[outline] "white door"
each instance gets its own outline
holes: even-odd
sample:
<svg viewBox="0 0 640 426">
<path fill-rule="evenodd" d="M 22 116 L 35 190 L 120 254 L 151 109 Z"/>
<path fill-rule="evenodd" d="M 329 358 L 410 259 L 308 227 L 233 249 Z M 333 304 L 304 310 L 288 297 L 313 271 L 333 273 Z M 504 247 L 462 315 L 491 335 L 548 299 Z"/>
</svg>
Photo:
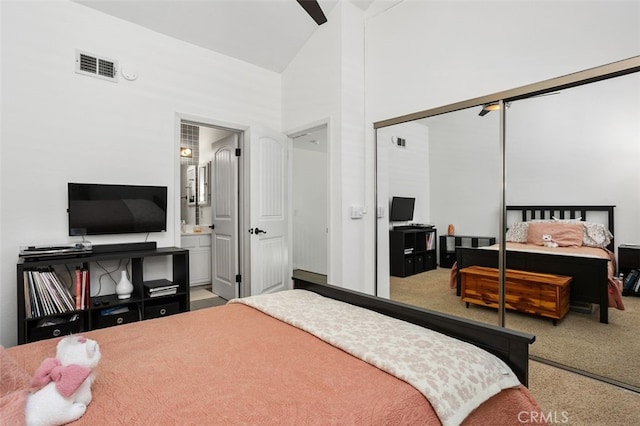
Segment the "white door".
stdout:
<svg viewBox="0 0 640 426">
<path fill-rule="evenodd" d="M 250 179 L 249 234 L 250 250 L 250 283 L 251 295 L 274 292 L 290 287 L 288 241 L 288 140 L 284 135 L 268 129 L 252 126 L 249 132 L 250 158 L 249 157 Z"/>
<path fill-rule="evenodd" d="M 235 153 L 238 137 L 236 133 L 212 144 L 213 153 L 211 177 L 212 236 L 212 292 L 227 300 L 238 297 L 238 285 L 235 278 L 238 273 L 238 165 Z"/>
</svg>

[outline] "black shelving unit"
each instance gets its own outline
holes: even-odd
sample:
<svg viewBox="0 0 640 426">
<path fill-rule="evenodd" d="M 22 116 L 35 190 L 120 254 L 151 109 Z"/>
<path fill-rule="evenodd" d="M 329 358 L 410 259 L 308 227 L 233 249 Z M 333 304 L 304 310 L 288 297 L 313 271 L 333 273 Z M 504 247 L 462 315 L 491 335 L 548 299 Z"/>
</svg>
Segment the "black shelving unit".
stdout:
<svg viewBox="0 0 640 426">
<path fill-rule="evenodd" d="M 439 263 L 440 267 L 451 268 L 457 259 L 455 249 L 458 247 L 482 247 L 495 244 L 496 240 L 495 237 L 467 236 L 463 235 L 441 235 L 439 243 Z"/>
<path fill-rule="evenodd" d="M 437 268 L 436 258 L 437 234 L 435 228 L 408 228 L 396 229 L 390 231 L 389 239 L 390 245 L 390 275 L 398 277 L 405 277 Z"/>
<path fill-rule="evenodd" d="M 173 247 L 163 248 L 104 253 L 88 253 L 34 260 L 20 259 L 17 265 L 17 283 L 18 345 L 34 341 L 137 321 L 188 311 L 190 306 L 189 289 L 189 250 Z M 66 274 L 66 269 L 74 270 L 76 267 L 88 269 L 91 262 L 131 259 L 131 281 L 134 288 L 130 298 L 126 299 L 118 299 L 117 295 L 101 295 L 91 298 L 85 309 L 50 315 L 28 318 L 25 302 L 25 271 L 46 268 L 54 268 L 58 274 Z M 144 287 L 145 281 L 143 265 L 145 259 L 160 256 L 172 257 L 172 279 L 161 280 L 168 285 L 177 284 L 176 294 L 150 298 Z M 110 308 L 128 307 L 128 312 L 104 315 Z M 47 321 L 54 324 L 41 325 Z M 114 277 L 117 281 L 120 277 Z"/>
<path fill-rule="evenodd" d="M 634 244 L 623 244 L 618 247 L 618 267 L 619 273 L 626 277 L 633 270 L 640 270 L 640 245 Z M 640 292 L 636 292 L 630 291 L 631 292 L 624 291 L 622 295 L 640 297 Z"/>
</svg>

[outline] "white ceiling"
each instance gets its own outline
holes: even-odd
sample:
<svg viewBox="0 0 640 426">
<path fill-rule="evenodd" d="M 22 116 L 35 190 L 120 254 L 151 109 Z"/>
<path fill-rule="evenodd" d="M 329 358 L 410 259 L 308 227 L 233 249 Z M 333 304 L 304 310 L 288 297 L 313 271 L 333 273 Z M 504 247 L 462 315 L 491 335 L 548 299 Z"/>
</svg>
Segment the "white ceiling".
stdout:
<svg viewBox="0 0 640 426">
<path fill-rule="evenodd" d="M 284 70 L 318 26 L 295 0 L 72 0 L 72 1 L 150 29 L 157 32 L 279 73 Z M 339 1 L 347 0 L 319 0 L 319 4 L 327 17 Z M 365 10 L 370 6 L 373 0 L 348 0 Z"/>
</svg>

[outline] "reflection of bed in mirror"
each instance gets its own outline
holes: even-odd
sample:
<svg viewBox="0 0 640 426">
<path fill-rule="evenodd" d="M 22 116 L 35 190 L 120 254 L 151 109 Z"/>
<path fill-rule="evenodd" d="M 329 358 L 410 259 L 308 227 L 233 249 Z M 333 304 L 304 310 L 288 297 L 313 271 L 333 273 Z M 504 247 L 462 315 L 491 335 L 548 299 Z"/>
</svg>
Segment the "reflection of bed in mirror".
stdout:
<svg viewBox="0 0 640 426">
<path fill-rule="evenodd" d="M 506 267 L 509 269 L 568 276 L 573 278 L 570 285 L 570 303 L 575 304 L 597 304 L 600 308 L 600 323 L 608 323 L 608 306 L 614 306 L 623 309 L 618 287 L 614 277 L 615 269 L 613 234 L 614 221 L 613 206 L 550 206 L 507 206 L 508 229 L 507 236 Z M 532 240 L 531 234 L 543 232 L 547 226 L 555 226 L 563 232 L 567 229 L 578 226 L 588 244 L 574 247 L 550 247 L 543 246 L 542 241 Z M 479 248 L 457 247 L 457 270 L 471 266 L 498 267 L 498 245 Z M 461 274 L 457 274 L 456 279 L 457 296 L 461 294 Z M 515 223 L 509 213 L 521 213 Z M 592 239 L 586 232 L 601 233 Z M 566 245 L 576 245 L 571 242 Z"/>
</svg>

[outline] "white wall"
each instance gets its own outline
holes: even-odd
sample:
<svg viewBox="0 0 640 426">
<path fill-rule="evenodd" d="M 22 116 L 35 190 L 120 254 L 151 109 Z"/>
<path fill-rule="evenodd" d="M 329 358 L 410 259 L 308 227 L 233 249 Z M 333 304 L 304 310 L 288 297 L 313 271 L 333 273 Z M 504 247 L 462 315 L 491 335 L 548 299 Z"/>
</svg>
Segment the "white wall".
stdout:
<svg viewBox="0 0 640 426">
<path fill-rule="evenodd" d="M 379 279 L 385 284 L 377 283 L 388 287 L 389 273 L 389 231 L 390 201 L 393 196 L 415 197 L 414 218 L 412 222 L 417 223 L 431 223 L 430 182 L 428 163 L 430 159 L 429 129 L 425 126 L 416 122 L 408 122 L 380 129 L 377 135 L 377 188 L 378 204 L 382 212 L 377 222 L 378 226 L 378 241 L 377 254 Z M 392 141 L 393 137 L 405 138 L 406 148 L 400 148 Z M 372 206 L 371 215 L 377 214 Z"/>
<path fill-rule="evenodd" d="M 70 181 L 167 185 L 171 208 L 168 214 L 168 232 L 149 235 L 160 246 L 179 245 L 179 163 L 176 139 L 176 112 L 232 123 L 257 123 L 279 130 L 281 125 L 282 88 L 280 75 L 158 34 L 75 3 L 57 0 L 53 2 L 1 2 L 2 18 L 2 156 L 0 160 L 1 206 L 0 231 L 1 235 L 0 344 L 11 346 L 16 343 L 16 287 L 15 266 L 21 244 L 59 243 L 74 240 L 67 236 L 66 184 Z M 138 71 L 139 79 L 131 83 L 121 78 L 117 84 L 73 73 L 75 48 L 118 60 Z M 94 244 L 143 240 L 145 235 L 134 234 L 127 236 L 89 238 Z"/>
<path fill-rule="evenodd" d="M 378 154 L 378 175 L 379 189 L 384 180 L 388 187 L 383 194 L 378 191 L 379 205 L 383 206 L 386 218 L 389 219 L 390 207 L 389 202 L 392 196 L 415 197 L 414 217 L 411 222 L 418 223 L 430 223 L 430 192 L 429 163 L 429 130 L 426 126 L 415 123 L 405 123 L 383 129 L 377 134 Z M 392 141 L 392 137 L 405 138 L 406 147 L 399 147 Z M 388 167 L 384 167 L 385 163 Z"/>
<path fill-rule="evenodd" d="M 507 204 L 539 203 L 545 201 L 550 204 L 583 204 L 615 205 L 615 244 L 640 242 L 640 227 L 637 222 L 640 213 L 640 74 L 640 73 L 562 91 L 556 95 L 514 102 L 507 111 Z"/>
<path fill-rule="evenodd" d="M 640 54 L 640 3 L 604 1 L 594 2 L 492 2 L 486 1 L 452 2 L 435 1 L 405 2 L 367 19 L 366 26 L 366 109 L 368 123 L 497 92 L 635 56 Z M 367 170 L 368 191 L 373 194 L 374 169 L 370 166 Z M 367 138 L 368 157 L 373 156 L 374 145 L 372 136 Z M 377 290 L 379 295 L 388 295 L 388 288 L 383 286 Z M 466 172 L 462 177 L 472 181 L 474 175 Z M 373 217 L 369 215 L 370 229 L 374 229 Z M 449 201 L 455 201 L 455 193 L 450 193 Z M 432 177 L 432 191 L 436 183 Z M 636 207 L 627 210 L 638 212 Z"/>
<path fill-rule="evenodd" d="M 396 145 L 391 145 L 392 141 L 386 141 L 390 147 L 388 151 L 389 163 L 403 165 L 399 167 L 390 167 L 389 172 L 389 193 L 387 199 L 394 196 L 413 197 L 415 201 L 413 223 L 428 223 L 430 219 L 430 185 L 428 165 L 429 159 L 428 128 L 414 123 L 405 123 L 394 135 L 405 139 L 406 146 L 401 148 Z"/>
<path fill-rule="evenodd" d="M 292 228 L 292 255 L 293 269 L 301 269 L 321 274 L 327 274 L 327 227 L 328 221 L 326 203 L 328 196 L 328 177 L 327 173 L 328 157 L 326 152 L 315 151 L 296 146 L 302 143 L 294 140 L 292 166 L 292 201 L 293 207 Z"/>
<path fill-rule="evenodd" d="M 472 108 L 425 119 L 430 133 L 430 159 L 428 167 L 431 180 L 431 207 L 432 219 L 438 230 L 439 235 L 446 234 L 448 225 L 453 224 L 457 235 L 490 236 L 497 237 L 499 232 L 500 178 L 499 114 L 494 112 L 482 117 L 478 116 L 480 108 Z"/>
<path fill-rule="evenodd" d="M 311 124 L 328 119 L 330 215 L 329 222 L 329 267 L 328 282 L 359 290 L 373 292 L 373 283 L 364 279 L 364 271 L 369 257 L 362 249 L 373 246 L 364 241 L 373 234 L 365 227 L 365 220 L 350 219 L 349 211 L 350 205 L 366 205 L 365 177 L 364 76 L 364 54 L 363 50 L 364 34 L 362 10 L 347 2 L 340 2 L 328 17 L 328 22 L 319 28 L 282 74 L 283 94 L 283 129 L 309 128 Z"/>
</svg>

